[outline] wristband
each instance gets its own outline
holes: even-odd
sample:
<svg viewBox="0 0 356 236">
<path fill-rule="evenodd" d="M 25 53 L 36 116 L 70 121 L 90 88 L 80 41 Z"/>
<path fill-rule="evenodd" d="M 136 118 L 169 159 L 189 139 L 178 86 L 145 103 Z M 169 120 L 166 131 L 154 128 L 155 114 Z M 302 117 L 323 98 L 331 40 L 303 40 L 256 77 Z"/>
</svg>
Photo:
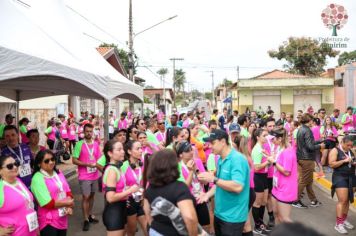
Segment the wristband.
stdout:
<svg viewBox="0 0 356 236">
<path fill-rule="evenodd" d="M 214 177 L 213 183 L 216 184 L 217 183 L 219 179 L 216 177 Z"/>
</svg>

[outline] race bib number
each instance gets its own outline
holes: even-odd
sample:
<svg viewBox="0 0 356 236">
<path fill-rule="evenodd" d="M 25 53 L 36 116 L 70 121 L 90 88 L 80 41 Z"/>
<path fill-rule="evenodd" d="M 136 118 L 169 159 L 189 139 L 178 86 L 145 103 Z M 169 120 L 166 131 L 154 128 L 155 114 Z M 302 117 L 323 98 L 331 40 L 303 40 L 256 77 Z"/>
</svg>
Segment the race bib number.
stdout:
<svg viewBox="0 0 356 236">
<path fill-rule="evenodd" d="M 27 222 L 29 229 L 30 233 L 31 232 L 37 229 L 39 226 L 36 212 L 32 212 L 34 213 L 27 214 L 26 217 Z"/>
<path fill-rule="evenodd" d="M 71 131 L 70 132 L 71 135 L 75 135 L 77 133 L 73 130 Z"/>
<path fill-rule="evenodd" d="M 114 133 L 114 127 L 113 126 L 109 126 L 109 133 Z"/>
<path fill-rule="evenodd" d="M 193 183 L 195 182 L 192 183 L 193 191 L 195 196 L 199 196 L 201 192 L 201 186 L 199 182 L 197 182 Z"/>
<path fill-rule="evenodd" d="M 26 163 L 20 166 L 20 168 L 19 173 L 20 177 L 24 177 L 30 175 L 31 175 L 31 171 L 30 164 L 28 163 Z"/>
<path fill-rule="evenodd" d="M 66 208 L 64 207 L 60 208 L 59 207 L 58 212 L 59 216 L 62 217 L 66 215 Z"/>
<path fill-rule="evenodd" d="M 277 187 L 278 185 L 278 178 L 277 177 L 273 177 L 273 187 Z"/>
<path fill-rule="evenodd" d="M 67 134 L 67 130 L 65 129 L 63 129 L 62 132 L 62 134 Z"/>
<path fill-rule="evenodd" d="M 66 193 L 62 191 L 60 192 L 59 192 L 58 196 L 58 200 L 62 200 L 66 198 Z"/>
<path fill-rule="evenodd" d="M 348 131 L 352 131 L 354 129 L 351 125 L 349 128 L 348 126 Z"/>
<path fill-rule="evenodd" d="M 87 173 L 94 173 L 98 170 L 97 169 L 96 167 L 87 167 Z"/>
</svg>

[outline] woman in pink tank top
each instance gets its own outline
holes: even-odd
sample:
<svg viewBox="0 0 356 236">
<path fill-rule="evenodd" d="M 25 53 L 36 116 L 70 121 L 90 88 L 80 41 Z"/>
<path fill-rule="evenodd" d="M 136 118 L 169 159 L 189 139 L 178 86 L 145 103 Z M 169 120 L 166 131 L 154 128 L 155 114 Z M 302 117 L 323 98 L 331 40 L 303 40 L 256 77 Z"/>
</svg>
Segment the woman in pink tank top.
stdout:
<svg viewBox="0 0 356 236">
<path fill-rule="evenodd" d="M 38 226 L 39 226 L 36 212 L 34 208 L 33 197 L 31 193 L 23 183 L 17 178 L 19 163 L 15 161 L 12 157 L 0 157 L 0 174 L 1 178 L 0 183 L 0 227 L 1 231 L 6 232 L 10 235 L 15 236 L 36 236 L 38 231 Z"/>
</svg>

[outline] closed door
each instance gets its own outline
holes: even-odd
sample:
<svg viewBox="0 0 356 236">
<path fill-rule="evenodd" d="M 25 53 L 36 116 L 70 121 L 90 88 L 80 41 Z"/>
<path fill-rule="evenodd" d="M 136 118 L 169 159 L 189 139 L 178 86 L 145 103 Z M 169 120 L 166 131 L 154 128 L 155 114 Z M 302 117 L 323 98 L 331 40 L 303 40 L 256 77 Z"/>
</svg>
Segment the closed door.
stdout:
<svg viewBox="0 0 356 236">
<path fill-rule="evenodd" d="M 297 113 L 298 110 L 302 110 L 304 114 L 307 110 L 310 106 L 313 108 L 314 112 L 317 112 L 321 107 L 321 96 L 320 94 L 318 95 L 295 95 L 294 98 L 294 114 L 298 114 Z"/>
</svg>

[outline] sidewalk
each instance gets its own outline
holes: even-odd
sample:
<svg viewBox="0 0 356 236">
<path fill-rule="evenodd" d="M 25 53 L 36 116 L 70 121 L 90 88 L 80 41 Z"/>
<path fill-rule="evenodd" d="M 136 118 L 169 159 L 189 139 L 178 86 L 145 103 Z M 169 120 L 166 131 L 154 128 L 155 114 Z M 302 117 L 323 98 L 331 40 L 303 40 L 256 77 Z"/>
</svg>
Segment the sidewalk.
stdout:
<svg viewBox="0 0 356 236">
<path fill-rule="evenodd" d="M 321 178 L 317 177 L 317 173 L 315 171 L 314 174 L 314 181 L 318 183 L 318 186 L 322 188 L 328 192 L 331 193 L 331 189 L 332 183 L 331 181 L 332 177 L 332 172 L 330 173 L 324 172 L 325 175 L 326 176 Z M 352 205 L 356 210 L 356 195 L 354 198 L 354 203 Z M 335 193 L 334 198 L 336 198 L 336 194 Z"/>
<path fill-rule="evenodd" d="M 72 159 L 67 160 L 69 161 L 64 161 L 64 164 L 61 164 L 57 165 L 57 168 L 61 171 L 62 171 L 65 177 L 68 178 L 76 174 L 77 172 L 77 166 L 72 163 Z"/>
</svg>

